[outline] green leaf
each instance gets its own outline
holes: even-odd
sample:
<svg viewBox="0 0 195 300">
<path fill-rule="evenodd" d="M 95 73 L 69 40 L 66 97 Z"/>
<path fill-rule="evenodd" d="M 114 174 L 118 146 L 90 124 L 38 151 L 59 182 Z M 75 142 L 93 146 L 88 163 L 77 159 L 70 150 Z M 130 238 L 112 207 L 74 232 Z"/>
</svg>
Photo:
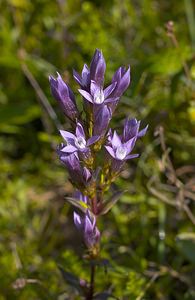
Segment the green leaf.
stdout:
<svg viewBox="0 0 195 300">
<path fill-rule="evenodd" d="M 111 196 L 109 200 L 104 203 L 103 204 L 103 209 L 101 210 L 101 214 L 99 215 L 103 215 L 107 213 L 117 202 L 123 194 L 125 192 L 121 191 L 123 192 L 117 192 L 112 196 Z"/>
</svg>

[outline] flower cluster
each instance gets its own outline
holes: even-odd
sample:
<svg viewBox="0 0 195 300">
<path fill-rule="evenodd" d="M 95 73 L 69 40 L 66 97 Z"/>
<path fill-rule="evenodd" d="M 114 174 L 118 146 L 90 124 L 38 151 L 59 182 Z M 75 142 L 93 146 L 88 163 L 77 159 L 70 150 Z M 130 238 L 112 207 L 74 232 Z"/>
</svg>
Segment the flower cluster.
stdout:
<svg viewBox="0 0 195 300">
<path fill-rule="evenodd" d="M 76 226 L 82 233 L 84 241 L 91 255 L 96 255 L 99 249 L 100 233 L 97 227 L 97 218 L 107 210 L 109 202 L 104 200 L 104 192 L 109 189 L 111 183 L 120 173 L 126 161 L 138 157 L 138 153 L 132 153 L 137 140 L 146 134 L 147 126 L 140 131 L 140 120 L 126 118 L 123 131 L 121 135 L 109 128 L 109 124 L 113 114 L 122 95 L 128 87 L 130 83 L 130 67 L 126 68 L 120 67 L 115 73 L 110 84 L 104 88 L 104 76 L 106 68 L 105 60 L 101 51 L 97 49 L 94 54 L 90 66 L 84 65 L 81 75 L 74 70 L 72 75 L 80 87 L 78 90 L 83 99 L 83 111 L 79 112 L 73 92 L 58 73 L 56 79 L 50 75 L 50 82 L 52 95 L 59 103 L 66 117 L 70 118 L 70 123 L 72 127 L 71 131 L 59 130 L 64 142 L 58 147 L 58 154 L 61 161 L 67 168 L 72 184 L 76 187 L 77 191 L 75 195 L 68 200 L 78 209 L 80 209 L 80 213 L 74 212 L 74 222 Z M 98 160 L 98 152 L 105 152 L 103 163 Z"/>
</svg>

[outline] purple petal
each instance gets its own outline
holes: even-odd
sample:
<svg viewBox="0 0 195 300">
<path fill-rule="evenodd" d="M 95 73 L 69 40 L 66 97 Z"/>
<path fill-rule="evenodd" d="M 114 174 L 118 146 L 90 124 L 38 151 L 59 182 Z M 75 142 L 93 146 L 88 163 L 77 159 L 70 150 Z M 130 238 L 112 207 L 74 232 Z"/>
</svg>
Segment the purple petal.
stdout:
<svg viewBox="0 0 195 300">
<path fill-rule="evenodd" d="M 130 83 L 130 66 L 122 77 L 117 87 L 117 95 L 121 96 L 125 90 L 126 90 Z"/>
<path fill-rule="evenodd" d="M 139 154 L 133 154 L 126 156 L 125 160 L 131 159 L 139 157 Z"/>
<path fill-rule="evenodd" d="M 91 93 L 92 97 L 93 96 L 98 92 L 100 92 L 100 86 L 96 84 L 96 82 L 92 80 L 91 81 L 90 89 Z"/>
<path fill-rule="evenodd" d="M 142 137 L 146 134 L 148 127 L 148 125 L 138 133 L 138 137 Z"/>
<path fill-rule="evenodd" d="M 77 139 L 79 137 L 83 137 L 85 140 L 85 135 L 84 130 L 81 124 L 78 122 L 77 125 L 76 129 L 76 133 Z"/>
<path fill-rule="evenodd" d="M 78 149 L 72 145 L 68 145 L 66 146 L 62 149 L 61 150 L 62 152 L 67 153 L 73 153 L 77 151 Z"/>
<path fill-rule="evenodd" d="M 115 82 L 113 83 L 106 88 L 104 90 L 104 95 L 105 99 L 110 95 L 116 86 L 117 82 Z"/>
<path fill-rule="evenodd" d="M 111 143 L 114 149 L 115 148 L 120 147 L 121 146 L 121 142 L 120 138 L 115 130 L 112 138 Z"/>
<path fill-rule="evenodd" d="M 93 135 L 101 136 L 104 135 L 104 134 L 107 129 L 109 122 L 111 118 L 111 113 L 109 108 L 105 105 L 98 105 L 101 107 L 96 111 L 94 112 L 95 116 L 94 125 L 94 130 Z"/>
<path fill-rule="evenodd" d="M 135 119 L 126 119 L 123 132 L 123 140 L 126 141 L 135 136 L 137 136 L 139 130 L 140 122 Z"/>
<path fill-rule="evenodd" d="M 124 144 L 125 149 L 126 147 L 127 153 L 128 155 L 132 150 L 135 145 L 135 144 L 137 137 L 134 137 L 132 138 L 128 141 L 125 143 Z"/>
<path fill-rule="evenodd" d="M 81 89 L 78 89 L 78 90 L 83 97 L 90 102 L 93 103 L 93 100 L 90 94 L 87 92 Z"/>
<path fill-rule="evenodd" d="M 80 216 L 75 212 L 73 214 L 74 223 L 78 230 L 79 228 L 79 230 L 82 229 L 82 221 Z"/>
<path fill-rule="evenodd" d="M 71 140 L 71 141 L 75 139 L 75 135 L 67 131 L 61 130 L 59 131 L 64 140 L 67 141 Z"/>
<path fill-rule="evenodd" d="M 91 177 L 91 174 L 89 170 L 85 167 L 83 169 L 83 176 L 85 181 L 88 182 L 88 181 Z"/>
<path fill-rule="evenodd" d="M 109 146 L 105 146 L 106 149 L 113 158 L 116 158 L 115 155 L 113 148 Z"/>
<path fill-rule="evenodd" d="M 121 67 L 119 67 L 119 68 L 115 73 L 112 79 L 112 82 L 117 82 L 118 83 L 120 81 L 121 77 Z"/>
<path fill-rule="evenodd" d="M 77 71 L 73 70 L 73 76 L 76 82 L 81 86 L 82 86 L 82 78 Z"/>
<path fill-rule="evenodd" d="M 106 67 L 105 61 L 102 52 L 99 50 L 97 48 L 92 59 L 92 61 L 90 67 L 90 74 L 91 80 L 95 80 L 98 85 L 102 85 L 104 80 L 104 75 Z"/>
<path fill-rule="evenodd" d="M 85 229 L 84 230 L 86 235 L 92 232 L 93 230 L 93 225 L 91 221 L 89 216 L 86 214 L 85 219 Z"/>
<path fill-rule="evenodd" d="M 89 146 L 93 144 L 99 140 L 100 138 L 100 136 L 92 136 L 92 137 L 88 139 L 87 144 L 87 146 Z"/>
<path fill-rule="evenodd" d="M 90 74 L 88 66 L 85 64 L 84 65 L 82 72 L 82 84 L 84 87 L 88 87 L 90 83 Z"/>
</svg>

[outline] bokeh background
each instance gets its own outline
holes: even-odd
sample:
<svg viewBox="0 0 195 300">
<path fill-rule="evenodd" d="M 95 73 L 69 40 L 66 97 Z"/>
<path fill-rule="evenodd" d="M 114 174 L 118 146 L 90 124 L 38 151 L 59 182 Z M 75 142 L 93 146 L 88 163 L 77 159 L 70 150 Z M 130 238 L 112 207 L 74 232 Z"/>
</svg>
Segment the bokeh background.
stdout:
<svg viewBox="0 0 195 300">
<path fill-rule="evenodd" d="M 195 3 L 191 0 L 96 0 L 92 1 L 66 0 L 1 0 L 0 7 L 0 189 L 0 300 L 81 299 L 77 291 L 77 278 L 89 279 L 88 265 L 83 259 L 84 247 L 72 220 L 72 209 L 64 197 L 73 193 L 65 168 L 59 163 L 55 148 L 61 140 L 58 134 L 57 125 L 62 124 L 67 130 L 70 126 L 50 93 L 48 76 L 58 71 L 77 94 L 77 86 L 72 78 L 72 68 L 80 71 L 84 62 L 89 63 L 96 47 L 102 50 L 107 63 L 106 82 L 110 80 L 114 71 L 121 65 L 131 65 L 131 84 L 118 106 L 112 124 L 112 128 L 121 128 L 124 118 L 128 116 L 143 120 L 142 125 L 149 124 L 148 134 L 137 144 L 137 149 L 141 154 L 140 158 L 129 162 L 121 177 L 114 184 L 115 189 L 127 191 L 116 205 L 101 221 L 100 227 L 103 232 L 102 241 L 102 257 L 106 265 L 98 267 L 96 281 L 96 292 L 108 291 L 95 299 L 168 300 L 195 300 L 195 129 Z M 81 103 L 81 98 L 77 95 L 77 102 Z"/>
</svg>

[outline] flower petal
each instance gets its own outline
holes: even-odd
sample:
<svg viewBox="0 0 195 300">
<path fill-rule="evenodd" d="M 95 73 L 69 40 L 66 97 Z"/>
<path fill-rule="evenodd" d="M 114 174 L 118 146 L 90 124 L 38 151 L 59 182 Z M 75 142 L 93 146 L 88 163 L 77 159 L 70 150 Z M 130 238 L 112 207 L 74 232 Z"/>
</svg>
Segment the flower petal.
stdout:
<svg viewBox="0 0 195 300">
<path fill-rule="evenodd" d="M 87 146 L 89 146 L 93 144 L 99 140 L 100 138 L 99 134 L 98 136 L 92 136 L 92 137 L 88 139 L 87 144 Z"/>
<path fill-rule="evenodd" d="M 112 146 L 114 149 L 121 146 L 121 142 L 120 138 L 115 130 L 111 141 Z"/>
<path fill-rule="evenodd" d="M 92 103 L 93 103 L 93 100 L 90 94 L 87 92 L 81 89 L 78 89 L 79 93 L 87 100 Z"/>
<path fill-rule="evenodd" d="M 115 155 L 113 148 L 109 146 L 105 146 L 106 149 L 113 158 L 116 158 Z"/>
<path fill-rule="evenodd" d="M 78 122 L 77 125 L 76 129 L 76 133 L 77 139 L 79 137 L 83 137 L 85 140 L 85 135 L 84 130 L 81 124 Z"/>
<path fill-rule="evenodd" d="M 71 141 L 75 139 L 75 135 L 67 131 L 61 130 L 59 131 L 64 140 L 71 143 Z"/>
<path fill-rule="evenodd" d="M 113 82 L 113 83 L 108 86 L 108 87 L 104 89 L 104 97 L 107 98 L 112 92 L 116 86 L 117 82 Z"/>
<path fill-rule="evenodd" d="M 127 156 L 126 155 L 125 160 L 136 158 L 139 157 L 139 154 L 132 154 Z"/>
<path fill-rule="evenodd" d="M 62 152 L 67 153 L 73 153 L 77 151 L 78 149 L 72 145 L 68 145 L 61 149 Z"/>
</svg>

